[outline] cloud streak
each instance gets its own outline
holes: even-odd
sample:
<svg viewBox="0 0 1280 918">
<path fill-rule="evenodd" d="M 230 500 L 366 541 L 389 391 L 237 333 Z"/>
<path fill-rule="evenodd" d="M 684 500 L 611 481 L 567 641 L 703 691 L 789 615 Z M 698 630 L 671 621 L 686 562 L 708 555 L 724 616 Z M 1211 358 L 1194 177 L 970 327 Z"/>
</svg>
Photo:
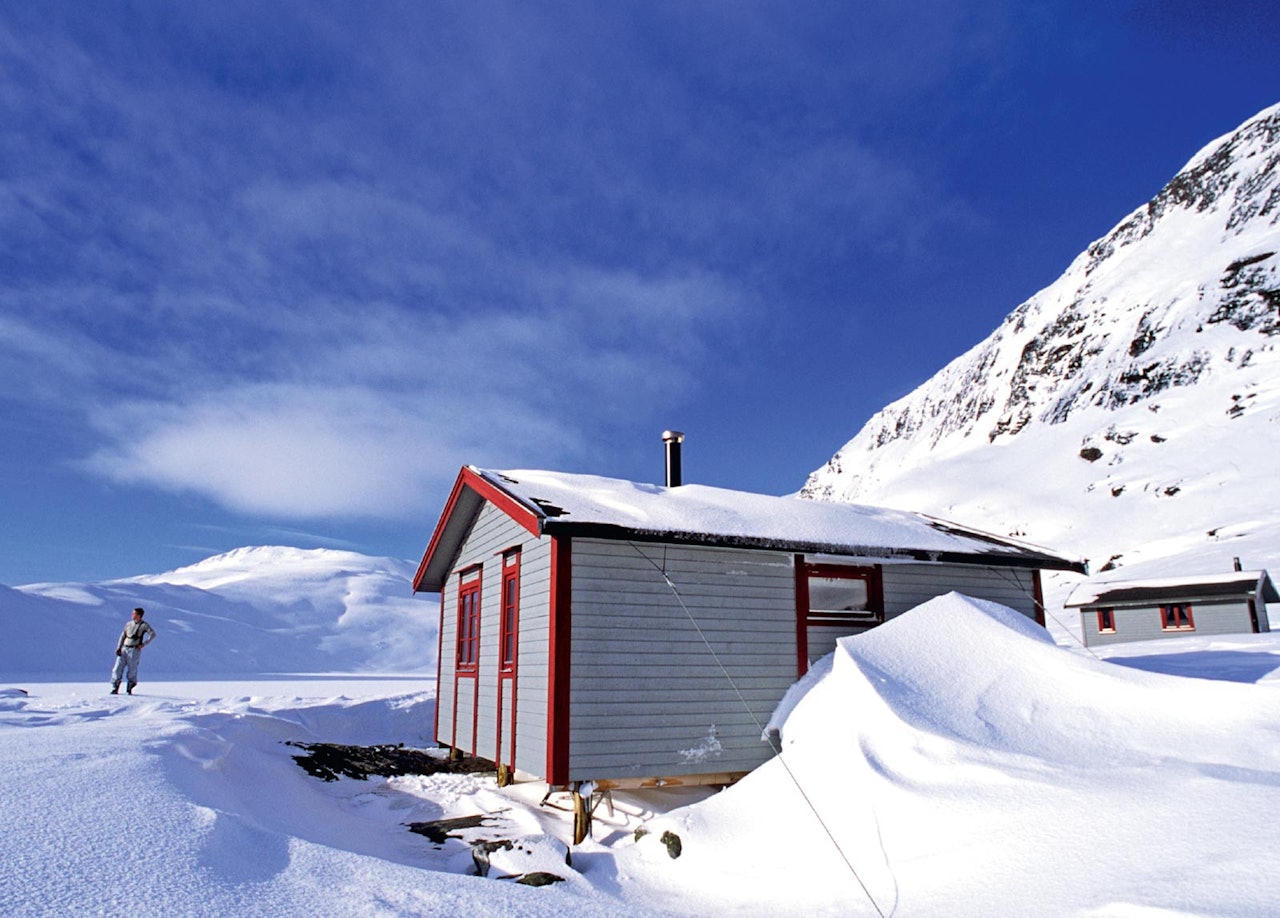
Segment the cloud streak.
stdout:
<svg viewBox="0 0 1280 918">
<path fill-rule="evenodd" d="M 318 329 L 304 324 L 280 348 L 293 354 L 277 371 L 252 382 L 239 375 L 213 388 L 184 391 L 185 358 L 163 369 L 181 394 L 167 399 L 125 400 L 99 406 L 92 421 L 108 442 L 84 466 L 113 480 L 201 494 L 238 511 L 293 517 L 345 515 L 403 518 L 421 515 L 461 462 L 519 464 L 548 458 L 569 463 L 589 449 L 588 431 L 608 431 L 615 416 L 644 411 L 651 401 L 676 398 L 693 377 L 689 362 L 707 350 L 705 329 L 743 300 L 713 278 L 695 276 L 647 281 L 633 275 L 538 271 L 523 278 L 541 312 L 498 311 L 454 318 L 389 308 L 358 314 L 321 317 Z"/>
</svg>

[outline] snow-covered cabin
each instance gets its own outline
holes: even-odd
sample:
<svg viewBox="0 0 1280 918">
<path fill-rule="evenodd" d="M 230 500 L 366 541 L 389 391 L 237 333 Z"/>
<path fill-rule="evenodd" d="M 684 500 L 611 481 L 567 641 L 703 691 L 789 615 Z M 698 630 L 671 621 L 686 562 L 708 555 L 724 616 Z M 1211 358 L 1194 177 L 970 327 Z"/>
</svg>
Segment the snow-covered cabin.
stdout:
<svg viewBox="0 0 1280 918">
<path fill-rule="evenodd" d="M 498 763 L 501 777 L 517 770 L 564 789 L 589 781 L 602 788 L 670 783 L 729 783 L 772 755 L 761 731 L 789 686 L 841 636 L 869 629 L 933 597 L 953 591 L 1004 603 L 1043 624 L 1040 569 L 1084 570 L 1080 562 L 922 515 L 858 505 L 759 495 L 698 485 L 664 486 L 549 471 L 492 471 L 463 467 L 414 579 L 414 590 L 441 593 L 435 739 L 442 744 Z"/>
<path fill-rule="evenodd" d="M 1210 575 L 1139 580 L 1090 581 L 1075 587 L 1064 607 L 1080 609 L 1084 644 L 1088 646 L 1176 637 L 1191 634 L 1203 635 L 1270 632 L 1266 603 L 1280 601 L 1280 597 L 1266 570 Z"/>
</svg>

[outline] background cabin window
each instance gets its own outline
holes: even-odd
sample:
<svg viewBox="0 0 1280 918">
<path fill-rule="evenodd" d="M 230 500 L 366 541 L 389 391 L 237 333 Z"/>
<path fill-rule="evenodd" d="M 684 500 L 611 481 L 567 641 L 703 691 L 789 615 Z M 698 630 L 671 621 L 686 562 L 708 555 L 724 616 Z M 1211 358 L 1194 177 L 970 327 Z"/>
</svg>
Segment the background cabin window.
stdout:
<svg viewBox="0 0 1280 918">
<path fill-rule="evenodd" d="M 461 573 L 459 586 L 457 641 L 456 663 L 458 671 L 475 671 L 478 663 L 479 641 L 481 569 L 477 567 Z"/>
<path fill-rule="evenodd" d="M 520 554 L 518 550 L 504 554 L 503 561 L 501 610 L 500 619 L 500 671 L 511 672 L 515 667 L 517 644 L 519 591 L 519 568 Z"/>
<path fill-rule="evenodd" d="M 1163 630 L 1194 630 L 1191 605 L 1185 604 L 1161 605 L 1160 610 Z"/>
<path fill-rule="evenodd" d="M 1115 633 L 1115 627 L 1114 610 L 1110 608 L 1101 608 L 1097 610 L 1098 622 L 1098 629 L 1100 633 Z"/>
<path fill-rule="evenodd" d="M 812 565 L 807 576 L 808 597 L 807 621 L 810 625 L 837 624 L 877 623 L 882 620 L 880 599 L 873 583 L 874 571 L 866 568 L 844 568 L 828 565 Z"/>
</svg>

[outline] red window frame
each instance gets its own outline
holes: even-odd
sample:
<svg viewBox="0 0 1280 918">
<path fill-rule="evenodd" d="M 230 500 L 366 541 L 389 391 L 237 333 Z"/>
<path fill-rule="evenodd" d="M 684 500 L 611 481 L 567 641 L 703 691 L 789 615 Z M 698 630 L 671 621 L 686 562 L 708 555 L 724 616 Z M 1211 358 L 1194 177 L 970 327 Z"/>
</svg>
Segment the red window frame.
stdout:
<svg viewBox="0 0 1280 918">
<path fill-rule="evenodd" d="M 833 564 L 805 564 L 804 572 L 806 581 L 803 612 L 806 624 L 813 626 L 832 625 L 859 626 L 866 625 L 873 626 L 884 622 L 883 591 L 880 571 L 876 568 Z M 864 582 L 867 596 L 867 606 L 866 610 L 843 612 L 826 612 L 812 609 L 810 582 L 815 579 L 838 580 L 859 580 Z"/>
<path fill-rule="evenodd" d="M 517 654 L 518 630 L 520 551 L 516 549 L 504 553 L 501 588 L 499 659 L 499 670 L 503 673 L 511 673 L 515 670 Z"/>
<path fill-rule="evenodd" d="M 808 629 L 812 626 L 841 626 L 852 629 L 864 630 L 880 625 L 885 619 L 882 575 L 879 567 L 866 567 L 849 565 L 806 562 L 803 555 L 796 555 L 794 560 L 796 609 L 796 638 L 797 672 L 802 677 L 809 669 L 808 651 L 809 641 Z M 846 580 L 862 580 L 866 583 L 868 609 L 859 611 L 842 612 L 815 610 L 811 608 L 810 582 L 812 578 Z"/>
<path fill-rule="evenodd" d="M 1100 608 L 1097 610 L 1098 626 L 1099 633 L 1116 633 L 1114 608 Z"/>
<path fill-rule="evenodd" d="M 1167 631 L 1194 631 L 1195 627 L 1191 605 L 1184 603 L 1161 605 L 1160 610 L 1162 630 Z"/>
<path fill-rule="evenodd" d="M 455 661 L 457 673 L 474 673 L 478 670 L 480 643 L 480 621 L 482 568 L 478 565 L 459 572 L 457 630 Z"/>
</svg>

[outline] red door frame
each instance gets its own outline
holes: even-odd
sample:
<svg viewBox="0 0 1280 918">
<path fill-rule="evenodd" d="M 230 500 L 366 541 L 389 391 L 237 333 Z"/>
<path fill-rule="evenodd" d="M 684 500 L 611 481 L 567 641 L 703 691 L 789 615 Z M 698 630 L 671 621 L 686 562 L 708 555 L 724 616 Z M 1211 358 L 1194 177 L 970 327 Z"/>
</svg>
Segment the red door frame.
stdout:
<svg viewBox="0 0 1280 918">
<path fill-rule="evenodd" d="M 477 754 L 479 697 L 478 692 L 478 677 L 481 640 L 483 565 L 475 564 L 457 571 L 458 583 L 457 613 L 454 656 L 454 684 L 451 746 L 457 750 L 459 684 L 464 678 L 472 681 L 472 731 L 470 747 L 466 751 L 473 756 Z M 470 615 L 474 617 L 474 645 L 471 649 L 471 663 L 464 669 L 461 660 L 464 636 L 462 627 L 464 604 L 468 596 L 474 596 L 473 607 Z M 474 580 L 464 579 L 474 574 Z"/>
<path fill-rule="evenodd" d="M 509 687 L 511 696 L 509 716 L 510 754 L 506 763 L 513 771 L 515 767 L 516 715 L 516 700 L 519 646 L 519 610 L 521 549 L 516 547 L 501 552 L 502 559 L 499 622 L 497 647 L 497 689 L 495 723 L 495 764 L 502 764 L 504 689 Z M 506 658 L 508 636 L 510 636 L 512 650 L 510 660 Z M 508 595 L 508 584 L 512 585 L 512 594 Z"/>
</svg>

